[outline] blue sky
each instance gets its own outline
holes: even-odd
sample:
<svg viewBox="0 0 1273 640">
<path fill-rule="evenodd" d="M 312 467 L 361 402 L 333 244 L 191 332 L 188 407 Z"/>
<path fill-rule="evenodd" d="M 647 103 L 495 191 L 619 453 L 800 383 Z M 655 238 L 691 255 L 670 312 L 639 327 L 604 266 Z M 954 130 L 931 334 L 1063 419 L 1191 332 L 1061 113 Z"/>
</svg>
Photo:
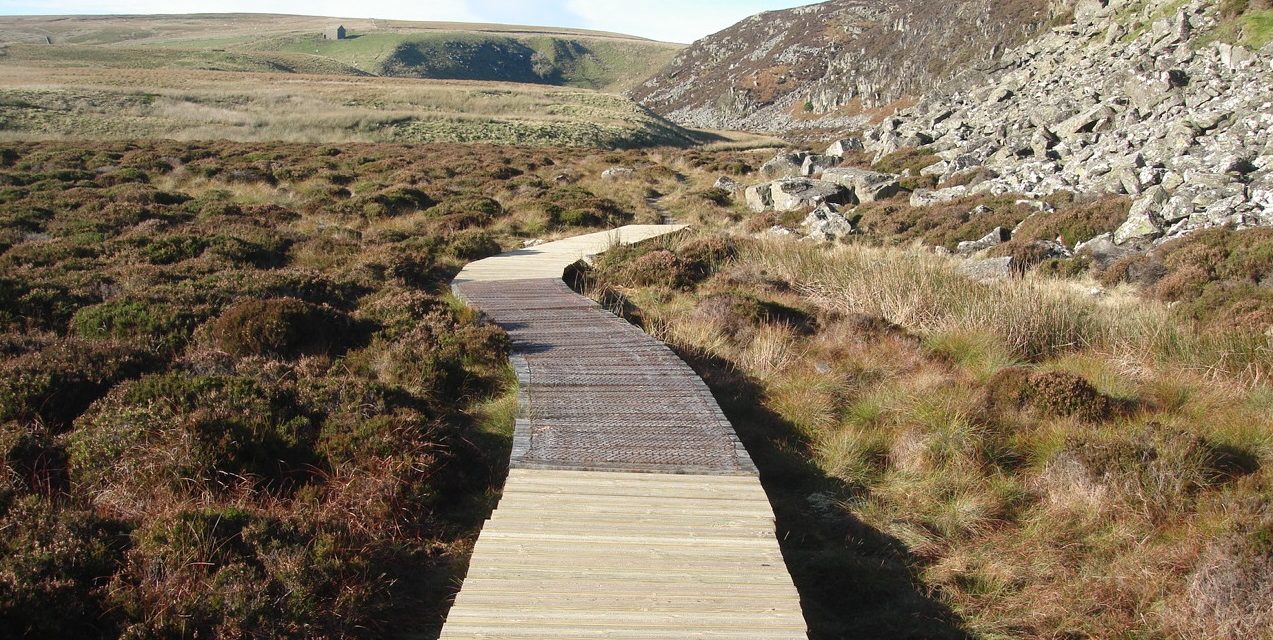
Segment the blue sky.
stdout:
<svg viewBox="0 0 1273 640">
<path fill-rule="evenodd" d="M 415 20 L 447 20 L 575 27 L 619 32 L 675 42 L 689 42 L 729 26 L 745 17 L 762 11 L 810 4 L 813 0 L 438 0 L 188 0 L 180 2 L 169 0 L 0 0 L 0 15 L 53 14 L 255 12 Z"/>
</svg>

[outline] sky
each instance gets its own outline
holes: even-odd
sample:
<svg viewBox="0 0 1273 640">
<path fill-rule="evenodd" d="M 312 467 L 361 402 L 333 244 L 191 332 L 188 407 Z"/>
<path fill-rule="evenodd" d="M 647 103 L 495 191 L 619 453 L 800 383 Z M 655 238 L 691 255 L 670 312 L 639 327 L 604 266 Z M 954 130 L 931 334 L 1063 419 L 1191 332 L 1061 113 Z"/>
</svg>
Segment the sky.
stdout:
<svg viewBox="0 0 1273 640">
<path fill-rule="evenodd" d="M 363 18 L 479 22 L 584 28 L 623 33 L 666 41 L 687 43 L 725 28 L 748 16 L 762 11 L 810 4 L 816 0 L 376 0 L 186 0 L 178 2 L 171 0 L 0 0 L 0 15 L 61 14 L 209 13 L 232 12 L 278 13 Z"/>
</svg>

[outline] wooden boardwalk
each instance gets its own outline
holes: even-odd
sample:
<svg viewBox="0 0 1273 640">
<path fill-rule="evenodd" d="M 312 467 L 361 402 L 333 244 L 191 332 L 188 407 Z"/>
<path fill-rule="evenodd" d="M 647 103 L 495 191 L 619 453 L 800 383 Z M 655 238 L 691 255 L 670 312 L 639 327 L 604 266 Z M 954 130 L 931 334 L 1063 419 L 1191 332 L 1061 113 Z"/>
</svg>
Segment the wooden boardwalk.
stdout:
<svg viewBox="0 0 1273 640">
<path fill-rule="evenodd" d="M 666 346 L 569 289 L 560 278 L 568 266 L 619 243 L 638 242 L 681 229 L 671 225 L 643 225 L 573 238 L 472 263 L 454 281 L 452 290 L 510 333 L 521 393 L 510 474 L 499 506 L 479 537 L 465 582 L 442 632 L 441 639 L 713 639 L 794 640 L 807 638 L 798 598 L 775 537 L 773 512 L 751 461 L 703 381 Z"/>
</svg>

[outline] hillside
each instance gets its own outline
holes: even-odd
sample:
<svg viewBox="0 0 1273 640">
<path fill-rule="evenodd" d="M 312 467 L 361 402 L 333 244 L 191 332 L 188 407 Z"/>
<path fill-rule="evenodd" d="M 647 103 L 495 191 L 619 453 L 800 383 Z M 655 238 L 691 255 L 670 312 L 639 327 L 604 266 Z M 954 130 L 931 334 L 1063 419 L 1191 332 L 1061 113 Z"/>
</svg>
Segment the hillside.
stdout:
<svg viewBox="0 0 1273 640">
<path fill-rule="evenodd" d="M 521 84 L 414 80 L 390 78 L 169 69 L 121 69 L 107 75 L 86 67 L 0 66 L 0 140 L 95 139 L 159 139 L 318 142 L 488 143 L 570 147 L 624 148 L 654 146 L 687 146 L 713 137 L 679 128 L 620 96 L 577 89 Z"/>
<path fill-rule="evenodd" d="M 0 139 L 122 139 L 149 138 L 311 142 L 474 142 L 581 147 L 683 146 L 712 138 L 684 130 L 615 93 L 631 85 L 673 54 L 677 46 L 608 33 L 516 27 L 261 15 L 208 14 L 183 16 L 13 17 L 0 20 Z M 323 32 L 337 23 L 347 26 L 347 39 L 325 40 Z"/>
<path fill-rule="evenodd" d="M 639 102 L 678 123 L 705 128 L 740 129 L 779 133 L 861 126 L 866 113 L 924 93 L 964 68 L 996 59 L 1008 47 L 1025 41 L 1051 21 L 1054 3 L 1047 0 L 902 0 L 894 3 L 869 0 L 834 0 L 820 4 L 756 15 L 724 31 L 698 41 L 675 57 L 671 64 L 629 93 Z"/>
<path fill-rule="evenodd" d="M 1124 196 L 1133 202 L 1129 215 L 1108 235 L 1080 237 L 1088 252 L 1106 259 L 1215 227 L 1243 228 L 1273 225 L 1273 117 L 1268 89 L 1273 83 L 1273 6 L 1258 2 L 1085 0 L 1077 4 L 1073 20 L 1028 45 L 1009 52 L 993 72 L 971 76 L 965 90 L 934 93 L 866 133 L 866 148 L 878 156 L 901 151 L 929 159 L 915 168 L 949 187 L 915 196 L 931 203 L 974 195 L 1022 194 L 1037 199 L 1063 194 Z"/>
<path fill-rule="evenodd" d="M 394 77 L 521 82 L 621 92 L 642 81 L 674 56 L 681 46 L 616 34 L 579 30 L 475 24 L 417 22 L 253 14 L 202 14 L 194 15 L 127 16 L 7 17 L 0 20 L 0 44 L 26 46 L 10 46 L 24 61 L 58 65 L 77 64 L 123 68 L 181 65 L 185 68 L 222 69 L 228 64 L 253 65 L 281 72 L 320 70 L 329 73 L 367 74 Z M 350 37 L 343 40 L 325 40 L 324 31 L 344 24 Z M 174 50 L 157 57 L 154 49 Z"/>
</svg>

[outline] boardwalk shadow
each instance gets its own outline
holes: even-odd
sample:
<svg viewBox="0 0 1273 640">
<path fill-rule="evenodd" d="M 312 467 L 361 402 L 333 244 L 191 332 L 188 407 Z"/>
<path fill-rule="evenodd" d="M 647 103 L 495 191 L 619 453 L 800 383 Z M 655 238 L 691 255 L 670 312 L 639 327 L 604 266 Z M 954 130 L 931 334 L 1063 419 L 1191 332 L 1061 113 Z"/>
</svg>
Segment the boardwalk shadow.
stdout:
<svg viewBox="0 0 1273 640">
<path fill-rule="evenodd" d="M 758 384 L 724 361 L 683 352 L 678 354 L 706 381 L 759 468 L 763 484 L 773 503 L 782 550 L 800 595 L 813 640 L 865 639 L 918 640 L 959 640 L 971 638 L 958 616 L 943 604 L 925 594 L 913 568 L 916 564 L 902 543 L 830 504 L 853 497 L 853 489 L 824 474 L 810 460 L 807 443 L 792 426 L 759 404 L 764 393 Z"/>
</svg>

